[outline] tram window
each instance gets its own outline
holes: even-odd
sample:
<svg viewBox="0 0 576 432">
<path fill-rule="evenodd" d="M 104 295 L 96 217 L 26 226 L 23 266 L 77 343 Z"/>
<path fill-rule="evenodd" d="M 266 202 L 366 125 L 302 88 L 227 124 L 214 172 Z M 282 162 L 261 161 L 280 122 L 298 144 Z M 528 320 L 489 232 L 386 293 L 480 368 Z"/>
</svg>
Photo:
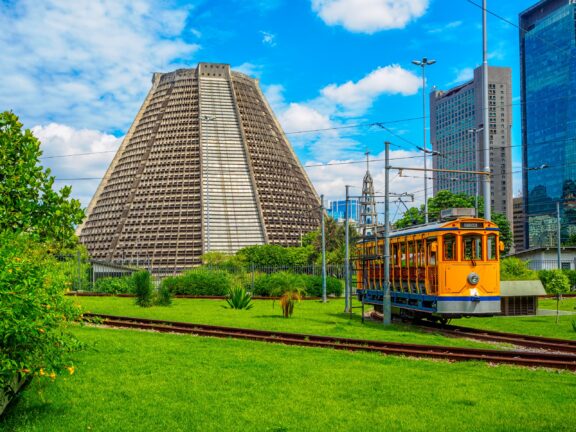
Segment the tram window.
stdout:
<svg viewBox="0 0 576 432">
<path fill-rule="evenodd" d="M 431 245 L 437 240 L 434 238 L 430 238 L 432 239 L 428 239 L 427 244 L 428 257 L 428 261 L 427 262 L 429 266 L 436 266 L 436 253 L 437 252 L 433 251 Z"/>
<path fill-rule="evenodd" d="M 467 235 L 463 237 L 463 260 L 482 260 L 482 235 Z"/>
<path fill-rule="evenodd" d="M 409 259 L 409 263 L 410 267 L 414 267 L 415 265 L 415 243 L 412 241 L 408 243 Z"/>
<path fill-rule="evenodd" d="M 406 255 L 406 244 L 403 242 L 400 247 L 400 253 L 401 265 L 402 267 L 406 267 L 407 266 Z"/>
<path fill-rule="evenodd" d="M 498 246 L 497 236 L 493 234 L 489 234 L 487 238 L 487 259 L 490 260 L 497 260 L 498 258 L 497 246 Z"/>
<path fill-rule="evenodd" d="M 448 234 L 443 237 L 444 251 L 443 255 L 443 259 L 447 261 L 451 261 L 456 260 L 456 236 L 452 234 Z"/>
</svg>

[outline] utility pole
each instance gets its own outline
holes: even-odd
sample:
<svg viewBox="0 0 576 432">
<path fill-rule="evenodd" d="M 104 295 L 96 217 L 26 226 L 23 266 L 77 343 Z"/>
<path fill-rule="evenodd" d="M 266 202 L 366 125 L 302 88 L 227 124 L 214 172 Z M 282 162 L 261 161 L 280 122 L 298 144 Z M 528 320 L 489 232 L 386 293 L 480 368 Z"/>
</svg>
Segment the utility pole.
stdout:
<svg viewBox="0 0 576 432">
<path fill-rule="evenodd" d="M 322 253 L 322 302 L 325 303 L 327 302 L 326 287 L 326 251 L 325 232 L 325 228 L 324 205 L 324 195 L 321 195 L 321 231 Z"/>
<path fill-rule="evenodd" d="M 483 74 L 483 123 L 484 131 L 483 136 L 484 148 L 484 171 L 488 174 L 490 173 L 490 144 L 489 140 L 490 134 L 488 85 L 489 81 L 488 76 L 487 34 L 487 0 L 483 0 L 482 16 L 483 26 L 483 62 L 482 66 Z M 484 219 L 491 220 L 491 184 L 490 175 L 484 175 Z"/>
<path fill-rule="evenodd" d="M 424 163 L 424 190 L 425 212 L 425 223 L 429 223 L 428 214 L 428 206 L 427 169 L 427 156 L 428 152 L 427 148 L 426 131 L 426 92 L 425 71 L 425 67 L 435 64 L 437 60 L 428 59 L 425 57 L 420 60 L 413 60 L 412 63 L 417 66 L 421 66 L 422 76 L 422 94 L 423 116 L 423 141 Z"/>
<path fill-rule="evenodd" d="M 389 177 L 390 167 L 389 162 L 390 154 L 390 142 L 386 141 L 385 144 L 385 208 L 384 223 L 385 227 L 384 232 L 384 285 L 383 308 L 383 324 L 387 325 L 391 324 L 391 310 L 390 287 L 390 238 L 389 215 Z"/>
<path fill-rule="evenodd" d="M 561 267 L 561 220 L 560 205 L 560 201 L 557 201 L 556 206 L 557 204 L 557 267 L 560 271 Z"/>
<path fill-rule="evenodd" d="M 350 185 L 345 186 L 346 191 L 345 208 L 345 261 L 344 259 L 345 267 L 345 312 L 350 312 L 351 302 L 350 282 L 349 277 L 349 264 L 350 266 L 349 257 L 349 197 L 349 191 Z"/>
</svg>

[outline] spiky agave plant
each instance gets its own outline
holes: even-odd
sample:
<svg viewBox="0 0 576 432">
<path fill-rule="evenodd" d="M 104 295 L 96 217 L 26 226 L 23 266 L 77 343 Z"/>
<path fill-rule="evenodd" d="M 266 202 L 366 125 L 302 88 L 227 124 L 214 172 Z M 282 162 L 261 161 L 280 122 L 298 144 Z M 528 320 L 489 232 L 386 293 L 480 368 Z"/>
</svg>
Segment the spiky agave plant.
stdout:
<svg viewBox="0 0 576 432">
<path fill-rule="evenodd" d="M 228 306 L 233 309 L 247 310 L 253 308 L 252 298 L 251 294 L 247 293 L 245 289 L 241 287 L 233 287 L 229 289 L 228 295 L 226 299 Z"/>
<path fill-rule="evenodd" d="M 296 302 L 300 302 L 303 296 L 303 293 L 301 289 L 292 289 L 284 292 L 280 297 L 279 302 L 283 312 L 283 317 L 288 318 L 292 316 L 294 310 L 294 306 Z"/>
</svg>

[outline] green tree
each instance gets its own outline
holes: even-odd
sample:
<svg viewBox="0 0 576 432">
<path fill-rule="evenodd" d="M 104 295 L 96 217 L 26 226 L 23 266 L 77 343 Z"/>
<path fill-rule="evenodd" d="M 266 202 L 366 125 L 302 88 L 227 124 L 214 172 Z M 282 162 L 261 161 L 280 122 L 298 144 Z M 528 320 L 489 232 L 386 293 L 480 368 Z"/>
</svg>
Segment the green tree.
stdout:
<svg viewBox="0 0 576 432">
<path fill-rule="evenodd" d="M 70 198 L 71 186 L 66 186 L 57 192 L 53 190 L 54 178 L 49 169 L 45 169 L 38 163 L 42 153 L 39 142 L 27 128 L 24 132 L 17 116 L 11 112 L 2 112 L 0 116 L 0 231 L 26 232 L 36 240 L 53 243 L 58 247 L 73 247 L 77 242 L 74 232 L 75 226 L 82 222 L 84 213 L 78 200 Z"/>
<path fill-rule="evenodd" d="M 446 190 L 438 192 L 436 195 L 428 200 L 429 222 L 439 221 L 441 210 L 449 208 L 475 208 L 475 197 L 462 193 L 456 194 Z M 508 253 L 513 243 L 513 236 L 509 221 L 506 216 L 499 213 L 492 213 L 492 221 L 497 224 L 500 230 L 500 240 L 504 242 L 505 248 L 503 255 Z M 397 220 L 394 224 L 396 229 L 405 228 L 417 224 L 424 224 L 424 205 L 422 204 L 419 208 L 413 207 L 404 213 L 403 217 Z M 483 218 L 484 209 L 483 198 L 478 196 L 479 215 Z"/>
</svg>

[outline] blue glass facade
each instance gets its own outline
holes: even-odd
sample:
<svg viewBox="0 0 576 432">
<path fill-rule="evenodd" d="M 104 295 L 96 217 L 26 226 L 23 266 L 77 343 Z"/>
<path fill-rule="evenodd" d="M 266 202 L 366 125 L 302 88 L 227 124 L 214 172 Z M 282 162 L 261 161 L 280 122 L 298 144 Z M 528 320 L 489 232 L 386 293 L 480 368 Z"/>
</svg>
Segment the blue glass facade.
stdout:
<svg viewBox="0 0 576 432">
<path fill-rule="evenodd" d="M 576 232 L 576 35 L 576 5 L 569 0 L 546 0 L 540 2 L 520 15 L 520 39 L 522 94 L 523 175 L 526 218 L 526 247 L 548 246 L 556 243 L 556 203 L 560 200 L 561 206 L 563 240 Z M 547 169 L 534 170 L 544 164 L 549 165 Z"/>
<path fill-rule="evenodd" d="M 330 206 L 327 210 L 327 214 L 331 217 L 337 221 L 345 221 L 345 210 L 346 200 L 340 200 L 338 201 L 331 201 Z M 359 218 L 359 205 L 358 200 L 354 199 L 349 201 L 348 207 L 349 215 L 349 219 L 353 221 L 358 222 Z"/>
</svg>

